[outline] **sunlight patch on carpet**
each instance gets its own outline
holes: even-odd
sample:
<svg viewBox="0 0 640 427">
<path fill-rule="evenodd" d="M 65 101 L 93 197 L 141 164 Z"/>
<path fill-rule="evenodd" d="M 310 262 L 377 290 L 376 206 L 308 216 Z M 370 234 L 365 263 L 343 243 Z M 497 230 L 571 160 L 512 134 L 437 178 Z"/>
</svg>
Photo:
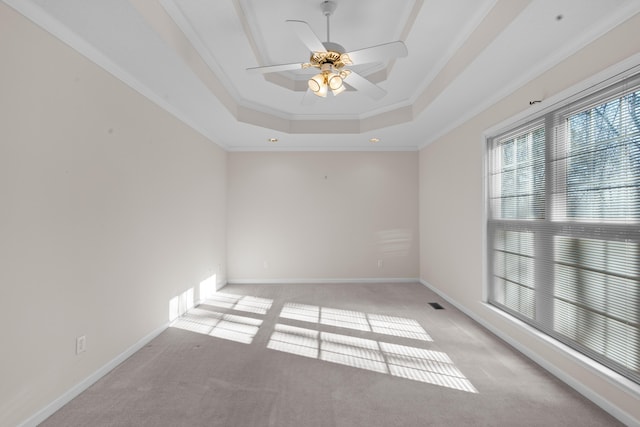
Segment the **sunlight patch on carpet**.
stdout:
<svg viewBox="0 0 640 427">
<path fill-rule="evenodd" d="M 270 349 L 348 366 L 430 384 L 473 393 L 477 393 L 476 389 L 455 365 L 446 353 L 345 335 L 319 331 L 283 324 L 276 324 L 267 346 Z"/>
<path fill-rule="evenodd" d="M 230 314 L 226 314 L 199 308 L 194 308 L 171 324 L 171 327 L 185 330 L 214 337 L 246 344 L 250 344 L 257 333 L 263 321 L 258 319 Z"/>
<path fill-rule="evenodd" d="M 272 299 L 249 296 L 238 295 L 226 293 L 217 292 L 205 299 L 201 304 L 235 310 L 263 315 L 267 313 L 273 303 Z"/>
<path fill-rule="evenodd" d="M 392 316 L 373 314 L 356 311 L 331 308 L 312 305 L 293 303 L 286 303 L 280 313 L 280 317 L 295 320 L 354 330 L 372 332 L 387 335 L 424 341 L 432 341 L 432 339 L 424 329 L 416 320 Z"/>
</svg>

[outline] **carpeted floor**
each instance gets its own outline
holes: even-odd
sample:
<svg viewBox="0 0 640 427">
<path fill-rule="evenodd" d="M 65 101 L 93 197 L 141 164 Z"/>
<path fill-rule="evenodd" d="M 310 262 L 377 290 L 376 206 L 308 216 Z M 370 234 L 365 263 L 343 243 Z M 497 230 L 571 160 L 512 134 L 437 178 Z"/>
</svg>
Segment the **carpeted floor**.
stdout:
<svg viewBox="0 0 640 427">
<path fill-rule="evenodd" d="M 617 426 L 619 422 L 480 327 L 420 284 L 291 285 L 227 286 L 161 334 L 157 338 L 44 422 L 41 426 L 275 426 L 279 427 L 348 426 L 386 427 L 401 426 Z M 433 309 L 429 302 L 439 302 L 445 309 Z"/>
</svg>

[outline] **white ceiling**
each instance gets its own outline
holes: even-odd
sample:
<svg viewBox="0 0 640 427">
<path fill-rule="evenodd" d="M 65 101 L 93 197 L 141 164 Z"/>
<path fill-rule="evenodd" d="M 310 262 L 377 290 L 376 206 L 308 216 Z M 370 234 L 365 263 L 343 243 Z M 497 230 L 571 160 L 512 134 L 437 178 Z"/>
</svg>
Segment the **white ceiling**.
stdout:
<svg viewBox="0 0 640 427">
<path fill-rule="evenodd" d="M 382 63 L 354 66 L 355 70 L 388 91 L 387 96 L 377 101 L 353 90 L 322 99 L 306 94 L 306 81 L 313 72 L 302 70 L 263 75 L 247 73 L 246 67 L 308 61 L 309 51 L 285 23 L 285 19 L 305 20 L 321 40 L 326 40 L 326 20 L 320 9 L 321 0 L 2 0 L 218 144 L 230 150 L 414 150 L 425 145 L 535 77 L 640 10 L 639 0 L 336 0 L 337 8 L 331 19 L 331 41 L 339 43 L 350 51 L 401 39 L 407 45 L 409 56 Z M 268 143 L 270 137 L 278 137 L 278 143 Z M 381 142 L 368 142 L 373 136 Z"/>
</svg>

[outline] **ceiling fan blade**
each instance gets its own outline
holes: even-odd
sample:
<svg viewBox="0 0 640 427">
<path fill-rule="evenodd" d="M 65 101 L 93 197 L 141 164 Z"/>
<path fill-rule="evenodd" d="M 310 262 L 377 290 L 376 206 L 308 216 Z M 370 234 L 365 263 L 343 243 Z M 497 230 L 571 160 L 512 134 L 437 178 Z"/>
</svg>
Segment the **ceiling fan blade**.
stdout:
<svg viewBox="0 0 640 427">
<path fill-rule="evenodd" d="M 291 27 L 308 49 L 312 52 L 326 52 L 325 48 L 321 41 L 312 30 L 308 23 L 304 21 L 294 20 L 287 20 L 286 23 Z"/>
<path fill-rule="evenodd" d="M 386 91 L 368 80 L 362 76 L 352 71 L 344 81 L 350 86 L 359 91 L 376 100 L 383 98 L 387 93 Z"/>
<path fill-rule="evenodd" d="M 383 61 L 394 58 L 407 56 L 408 52 L 406 45 L 401 41 L 396 41 L 349 52 L 347 53 L 353 64 L 362 64 Z"/>
<path fill-rule="evenodd" d="M 253 73 L 259 73 L 263 74 L 283 71 L 292 70 L 298 70 L 303 69 L 303 64 L 299 63 L 290 63 L 288 64 L 282 64 L 276 65 L 255 67 L 247 68 L 246 71 Z"/>
</svg>

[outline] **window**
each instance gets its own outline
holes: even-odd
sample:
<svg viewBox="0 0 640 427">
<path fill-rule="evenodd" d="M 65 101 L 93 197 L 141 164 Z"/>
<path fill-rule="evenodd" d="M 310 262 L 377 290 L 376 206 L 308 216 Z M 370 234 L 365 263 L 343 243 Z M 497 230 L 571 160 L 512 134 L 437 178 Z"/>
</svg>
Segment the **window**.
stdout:
<svg viewBox="0 0 640 427">
<path fill-rule="evenodd" d="M 509 313 L 640 384 L 640 74 L 545 114 L 535 120 L 488 139 L 488 240 L 489 303 Z"/>
</svg>

